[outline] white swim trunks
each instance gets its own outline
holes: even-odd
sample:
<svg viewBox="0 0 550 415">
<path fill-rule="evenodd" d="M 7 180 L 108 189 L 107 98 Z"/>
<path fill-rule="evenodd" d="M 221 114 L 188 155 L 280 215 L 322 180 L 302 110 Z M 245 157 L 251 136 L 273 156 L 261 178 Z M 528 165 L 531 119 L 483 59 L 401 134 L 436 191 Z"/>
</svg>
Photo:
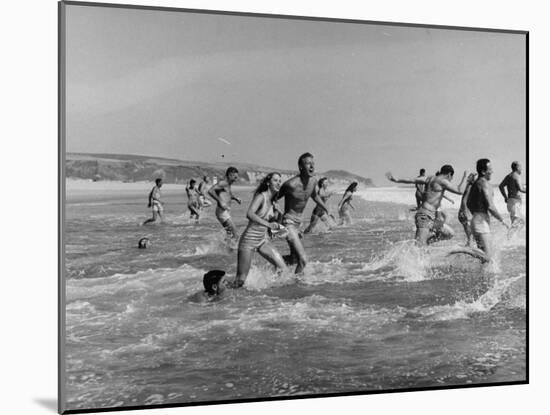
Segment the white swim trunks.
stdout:
<svg viewBox="0 0 550 415">
<path fill-rule="evenodd" d="M 472 233 L 477 234 L 483 234 L 490 233 L 490 219 L 488 213 L 474 212 L 472 216 L 471 225 L 471 229 Z"/>
</svg>

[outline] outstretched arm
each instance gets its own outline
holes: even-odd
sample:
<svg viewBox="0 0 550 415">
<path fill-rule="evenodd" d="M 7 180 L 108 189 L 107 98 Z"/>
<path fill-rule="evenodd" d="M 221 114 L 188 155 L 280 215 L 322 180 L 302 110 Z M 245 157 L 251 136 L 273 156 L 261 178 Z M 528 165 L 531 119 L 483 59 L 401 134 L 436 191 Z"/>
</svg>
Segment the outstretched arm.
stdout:
<svg viewBox="0 0 550 415">
<path fill-rule="evenodd" d="M 395 183 L 412 184 L 426 184 L 428 177 L 420 177 L 413 179 L 399 179 L 394 176 L 391 172 L 386 172 L 386 177 L 391 181 Z"/>
<path fill-rule="evenodd" d="M 467 171 L 465 171 L 461 180 L 458 186 L 454 187 L 449 181 L 445 180 L 441 183 L 445 190 L 447 190 L 452 193 L 456 194 L 461 195 L 463 194 L 462 187 L 465 181 L 468 174 Z"/>
</svg>

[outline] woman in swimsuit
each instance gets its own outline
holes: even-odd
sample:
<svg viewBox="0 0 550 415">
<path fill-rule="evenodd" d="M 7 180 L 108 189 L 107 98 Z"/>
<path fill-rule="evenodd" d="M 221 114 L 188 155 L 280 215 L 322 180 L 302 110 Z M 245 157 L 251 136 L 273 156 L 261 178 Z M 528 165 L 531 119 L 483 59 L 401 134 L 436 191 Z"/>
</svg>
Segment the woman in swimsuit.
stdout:
<svg viewBox="0 0 550 415">
<path fill-rule="evenodd" d="M 357 182 L 352 182 L 348 187 L 345 192 L 341 200 L 338 205 L 338 210 L 340 218 L 340 225 L 348 224 L 352 224 L 352 219 L 350 213 L 350 209 L 356 210 L 351 204 L 352 196 L 355 191 L 356 191 L 358 184 Z"/>
<path fill-rule="evenodd" d="M 246 214 L 250 222 L 240 238 L 238 248 L 238 255 L 237 274 L 233 286 L 236 288 L 243 286 L 249 272 L 254 251 L 256 251 L 278 269 L 284 269 L 286 266 L 281 255 L 269 242 L 267 233 L 268 229 L 276 231 L 282 228 L 279 223 L 270 221 L 275 215 L 275 208 L 273 199 L 280 189 L 282 183 L 282 179 L 280 173 L 269 173 L 261 182 L 254 192 L 253 199 Z"/>
<path fill-rule="evenodd" d="M 310 233 L 317 224 L 319 220 L 322 220 L 329 229 L 331 228 L 331 224 L 329 220 L 329 216 L 323 209 L 316 205 L 312 213 L 309 226 L 304 230 L 304 234 Z M 317 192 L 321 198 L 324 203 L 326 204 L 328 200 L 332 195 L 333 193 L 328 192 L 328 180 L 325 176 L 319 180 Z"/>
</svg>

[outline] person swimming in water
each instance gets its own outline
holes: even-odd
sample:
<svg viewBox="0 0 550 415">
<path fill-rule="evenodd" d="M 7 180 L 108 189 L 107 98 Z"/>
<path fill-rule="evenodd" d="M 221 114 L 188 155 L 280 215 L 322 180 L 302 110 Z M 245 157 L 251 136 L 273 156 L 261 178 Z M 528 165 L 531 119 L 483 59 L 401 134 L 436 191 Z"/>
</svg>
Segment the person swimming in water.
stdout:
<svg viewBox="0 0 550 415">
<path fill-rule="evenodd" d="M 275 231 L 280 231 L 285 227 L 274 221 L 270 221 L 276 216 L 276 210 L 274 198 L 280 190 L 282 181 L 280 173 L 274 172 L 268 174 L 260 183 L 254 192 L 254 195 L 247 212 L 247 217 L 249 221 L 248 225 L 242 234 L 239 241 L 238 250 L 237 272 L 233 285 L 236 288 L 243 286 L 250 270 L 253 253 L 256 251 L 279 270 L 285 269 L 286 265 L 281 255 L 269 241 L 268 234 L 268 229 Z"/>
<path fill-rule="evenodd" d="M 408 179 L 396 179 L 390 171 L 386 175 L 389 180 L 396 183 L 415 184 L 420 183 L 426 185 L 421 207 L 417 211 L 415 217 L 416 232 L 415 237 L 416 243 L 420 246 L 426 246 L 430 237 L 432 237 L 435 230 L 436 213 L 440 207 L 445 191 L 448 191 L 452 193 L 462 195 L 462 187 L 466 178 L 467 172 L 465 172 L 457 188 L 451 184 L 454 174 L 454 168 L 450 165 L 444 165 L 436 175 L 424 178 Z"/>
<path fill-rule="evenodd" d="M 200 209 L 199 194 L 198 189 L 195 187 L 196 181 L 192 178 L 186 187 L 186 191 L 188 199 L 188 203 L 187 206 L 190 212 L 190 219 L 195 219 L 198 223 L 200 216 Z"/>
<path fill-rule="evenodd" d="M 350 210 L 356 210 L 351 203 L 353 194 L 357 190 L 358 183 L 354 181 L 347 188 L 341 200 L 338 205 L 338 211 L 340 219 L 340 225 L 352 225 L 352 220 Z"/>
<path fill-rule="evenodd" d="M 203 283 L 204 291 L 195 294 L 189 297 L 189 300 L 196 303 L 201 303 L 217 301 L 223 299 L 226 289 L 229 284 L 225 276 L 227 274 L 222 270 L 211 270 L 203 275 Z"/>
<path fill-rule="evenodd" d="M 143 224 L 144 225 L 157 222 L 158 219 L 163 220 L 163 214 L 164 210 L 163 205 L 160 199 L 161 197 L 161 192 L 160 190 L 163 184 L 162 178 L 157 178 L 155 181 L 155 185 L 149 194 L 148 199 L 148 207 L 152 209 L 152 218 L 146 220 Z"/>
<path fill-rule="evenodd" d="M 300 227 L 302 223 L 302 215 L 309 199 L 312 198 L 319 207 L 327 214 L 330 214 L 322 199 L 317 192 L 317 181 L 314 175 L 315 167 L 313 155 L 309 153 L 303 153 L 298 160 L 299 174 L 291 178 L 284 183 L 275 199 L 284 198 L 285 202 L 284 213 L 282 220 L 283 225 L 288 229 L 287 240 L 290 250 L 290 254 L 283 257 L 288 264 L 296 264 L 295 273 L 300 274 L 307 264 L 306 254 L 301 239 Z"/>
<path fill-rule="evenodd" d="M 309 226 L 304 230 L 304 234 L 310 233 L 315 227 L 320 220 L 326 225 L 328 229 L 332 229 L 331 217 L 320 207 L 316 205 L 312 213 Z M 328 192 L 328 179 L 324 177 L 319 179 L 317 191 L 322 201 L 326 204 L 328 200 L 333 194 L 332 192 Z"/>
<path fill-rule="evenodd" d="M 511 223 L 513 227 L 521 226 L 523 224 L 523 220 L 521 210 L 522 202 L 521 193 L 526 193 L 526 188 L 521 184 L 520 177 L 522 171 L 522 167 L 520 163 L 514 160 L 511 165 L 512 172 L 507 175 L 502 181 L 499 186 L 499 189 L 507 205 L 507 209 L 510 215 Z"/>
<path fill-rule="evenodd" d="M 224 180 L 221 180 L 215 184 L 209 189 L 208 193 L 217 203 L 215 214 L 218 220 L 225 230 L 229 238 L 236 240 L 238 234 L 237 229 L 233 222 L 230 214 L 231 204 L 233 200 L 240 204 L 241 204 L 241 200 L 233 195 L 231 187 L 239 178 L 239 173 L 237 168 L 233 167 L 229 167 L 226 171 Z"/>
</svg>

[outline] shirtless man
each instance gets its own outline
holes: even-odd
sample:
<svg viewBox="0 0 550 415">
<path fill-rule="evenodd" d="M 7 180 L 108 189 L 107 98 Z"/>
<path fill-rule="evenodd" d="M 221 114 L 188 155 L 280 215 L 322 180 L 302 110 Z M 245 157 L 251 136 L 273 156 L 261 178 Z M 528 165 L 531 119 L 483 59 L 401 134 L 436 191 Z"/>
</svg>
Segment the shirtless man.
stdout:
<svg viewBox="0 0 550 415">
<path fill-rule="evenodd" d="M 489 159 L 481 159 L 477 161 L 476 168 L 478 175 L 478 179 L 472 184 L 466 205 L 472 214 L 471 227 L 472 234 L 478 247 L 485 254 L 485 258 L 479 258 L 486 262 L 493 258 L 493 252 L 491 244 L 490 231 L 490 218 L 489 213 L 508 228 L 503 219 L 494 205 L 493 200 L 493 189 L 489 182 L 491 178 L 493 170 Z"/>
<path fill-rule="evenodd" d="M 416 206 L 416 210 L 417 210 L 421 207 L 422 203 L 423 194 L 425 189 L 425 185 L 423 184 L 417 184 L 419 183 L 415 184 L 416 191 L 415 192 Z M 418 175 L 417 179 L 424 179 L 426 178 L 425 174 L 425 170 L 423 167 L 419 172 L 419 177 Z"/>
<path fill-rule="evenodd" d="M 209 196 L 213 198 L 217 203 L 215 214 L 218 220 L 226 231 L 229 237 L 236 240 L 238 232 L 233 222 L 230 213 L 231 203 L 234 199 L 237 203 L 241 204 L 241 200 L 237 197 L 233 196 L 231 188 L 231 185 L 237 181 L 239 177 L 239 171 L 234 167 L 230 167 L 226 170 L 225 179 L 221 180 L 211 187 L 208 192 Z"/>
<path fill-rule="evenodd" d="M 198 187 L 199 199 L 200 208 L 208 207 L 212 204 L 206 197 L 206 193 L 209 186 L 210 185 L 208 176 L 205 175 L 200 183 Z"/>
<path fill-rule="evenodd" d="M 196 181 L 192 178 L 186 187 L 186 191 L 188 199 L 188 208 L 190 212 L 190 219 L 195 219 L 198 223 L 200 215 L 200 209 L 199 194 L 198 189 L 195 187 Z"/>
<path fill-rule="evenodd" d="M 521 212 L 522 199 L 520 193 L 526 193 L 526 188 L 520 183 L 520 176 L 522 172 L 522 167 L 520 163 L 516 161 L 514 161 L 511 166 L 512 172 L 507 175 L 502 181 L 499 186 L 499 189 L 507 205 L 508 213 L 509 211 L 512 226 L 517 223 L 521 224 L 523 222 Z"/>
<path fill-rule="evenodd" d="M 444 165 L 436 175 L 423 178 L 409 179 L 397 179 L 391 173 L 387 173 L 387 178 L 391 181 L 396 183 L 417 184 L 425 184 L 425 189 L 423 196 L 422 203 L 415 216 L 416 232 L 415 238 L 418 246 L 426 246 L 430 237 L 436 232 L 436 212 L 440 207 L 445 191 L 461 195 L 462 193 L 462 186 L 466 178 L 467 172 L 465 172 L 457 188 L 450 184 L 454 174 L 454 168 L 450 165 Z"/>
<path fill-rule="evenodd" d="M 462 225 L 467 238 L 466 246 L 470 247 L 472 242 L 471 223 L 472 215 L 467 206 L 467 202 L 469 195 L 471 187 L 476 179 L 476 173 L 471 173 L 468 177 L 466 187 L 462 196 L 461 201 L 460 207 L 458 213 L 458 220 Z"/>
<path fill-rule="evenodd" d="M 297 264 L 295 272 L 297 274 L 302 272 L 307 263 L 306 254 L 300 236 L 300 227 L 302 223 L 302 215 L 308 201 L 311 197 L 325 214 L 329 214 L 328 210 L 320 196 L 317 190 L 317 181 L 314 175 L 314 159 L 312 154 L 308 153 L 303 153 L 298 160 L 299 174 L 286 181 L 282 186 L 276 198 L 277 200 L 284 197 L 285 202 L 284 213 L 282 220 L 283 225 L 288 229 L 287 242 L 290 249 L 290 255 L 285 258 L 288 262 Z"/>
<path fill-rule="evenodd" d="M 145 221 L 143 225 L 156 222 L 158 217 L 162 222 L 163 216 L 163 205 L 160 199 L 161 195 L 160 189 L 161 189 L 163 183 L 161 178 L 157 178 L 155 181 L 155 185 L 151 191 L 148 198 L 148 207 L 153 209 L 152 210 L 153 217 Z"/>
</svg>

